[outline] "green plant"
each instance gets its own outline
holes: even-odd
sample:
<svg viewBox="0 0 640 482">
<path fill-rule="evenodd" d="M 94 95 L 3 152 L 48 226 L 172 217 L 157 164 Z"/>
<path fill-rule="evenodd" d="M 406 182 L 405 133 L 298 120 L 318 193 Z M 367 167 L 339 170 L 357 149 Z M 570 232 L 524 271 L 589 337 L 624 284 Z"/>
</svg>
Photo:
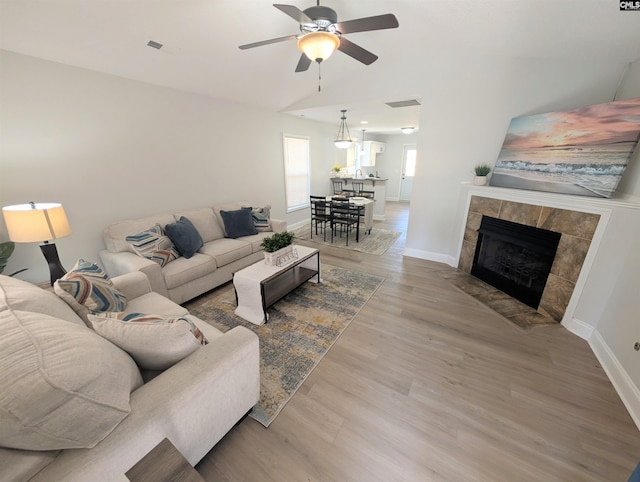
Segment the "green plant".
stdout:
<svg viewBox="0 0 640 482">
<path fill-rule="evenodd" d="M 338 165 L 334 165 L 332 168 L 332 170 L 337 174 L 341 172 L 342 166 Z"/>
<path fill-rule="evenodd" d="M 291 244 L 295 238 L 294 232 L 283 231 L 285 232 L 276 233 L 269 237 L 264 238 L 261 243 L 261 247 L 267 252 L 274 252 Z"/>
<path fill-rule="evenodd" d="M 10 241 L 0 243 L 0 273 L 2 273 L 8 262 L 8 260 L 12 254 L 15 248 L 15 242 Z M 13 273 L 8 276 L 13 276 L 21 272 L 26 271 L 27 268 L 24 268 Z"/>
<path fill-rule="evenodd" d="M 490 165 L 484 164 L 479 164 L 474 167 L 474 171 L 476 176 L 486 176 L 490 173 L 491 169 Z"/>
</svg>

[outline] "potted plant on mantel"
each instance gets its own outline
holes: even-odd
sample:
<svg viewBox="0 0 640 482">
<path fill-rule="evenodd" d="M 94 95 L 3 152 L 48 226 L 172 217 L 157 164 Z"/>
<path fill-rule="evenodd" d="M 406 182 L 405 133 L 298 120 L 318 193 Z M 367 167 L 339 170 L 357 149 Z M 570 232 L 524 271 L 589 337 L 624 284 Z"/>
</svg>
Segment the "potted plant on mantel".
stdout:
<svg viewBox="0 0 640 482">
<path fill-rule="evenodd" d="M 274 233 L 271 237 L 266 237 L 261 241 L 261 246 L 264 250 L 265 261 L 267 265 L 275 266 L 279 257 L 292 253 L 293 247 L 291 246 L 295 236 L 293 232 L 283 231 L 285 232 Z"/>
<path fill-rule="evenodd" d="M 475 175 L 473 182 L 474 185 L 486 185 L 487 181 L 487 176 L 491 171 L 491 167 L 486 164 L 480 164 L 476 165 L 474 169 Z"/>
</svg>

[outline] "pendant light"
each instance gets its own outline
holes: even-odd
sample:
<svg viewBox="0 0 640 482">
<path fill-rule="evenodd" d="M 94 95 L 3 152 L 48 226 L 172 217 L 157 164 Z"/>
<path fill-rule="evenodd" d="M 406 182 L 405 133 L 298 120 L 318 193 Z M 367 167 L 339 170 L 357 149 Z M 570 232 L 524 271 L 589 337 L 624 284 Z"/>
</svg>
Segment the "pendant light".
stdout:
<svg viewBox="0 0 640 482">
<path fill-rule="evenodd" d="M 336 139 L 334 142 L 337 148 L 346 149 L 351 146 L 352 142 L 348 127 L 346 123 L 346 110 L 341 110 L 342 114 L 341 121 L 337 135 Z"/>
<path fill-rule="evenodd" d="M 364 143 L 365 141 L 365 135 L 366 129 L 361 129 L 362 131 L 362 136 L 361 147 L 360 149 L 363 154 L 365 151 Z"/>
</svg>

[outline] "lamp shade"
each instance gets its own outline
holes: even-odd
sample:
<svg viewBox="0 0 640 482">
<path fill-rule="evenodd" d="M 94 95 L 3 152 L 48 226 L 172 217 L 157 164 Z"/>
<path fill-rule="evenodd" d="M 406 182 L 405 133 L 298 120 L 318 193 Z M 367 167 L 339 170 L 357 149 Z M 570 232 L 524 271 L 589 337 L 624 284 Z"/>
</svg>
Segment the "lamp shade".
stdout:
<svg viewBox="0 0 640 482">
<path fill-rule="evenodd" d="M 340 41 L 337 35 L 323 31 L 317 31 L 306 34 L 298 39 L 298 49 L 302 52 L 312 61 L 321 62 L 330 57 L 334 51 L 338 48 Z"/>
<path fill-rule="evenodd" d="M 9 236 L 10 240 L 16 242 L 42 242 L 64 237 L 71 234 L 71 229 L 63 207 L 60 203 L 30 203 L 26 204 L 8 206 L 2 208 L 3 215 Z"/>
</svg>

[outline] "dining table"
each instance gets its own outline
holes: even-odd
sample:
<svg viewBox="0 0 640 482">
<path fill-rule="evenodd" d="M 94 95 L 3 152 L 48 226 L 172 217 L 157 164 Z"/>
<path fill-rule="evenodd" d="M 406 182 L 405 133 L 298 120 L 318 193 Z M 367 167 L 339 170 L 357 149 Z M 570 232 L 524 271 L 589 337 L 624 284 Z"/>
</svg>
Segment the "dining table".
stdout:
<svg viewBox="0 0 640 482">
<path fill-rule="evenodd" d="M 364 207 L 364 215 L 362 220 L 364 228 L 363 231 L 365 233 L 370 234 L 373 224 L 373 219 L 374 203 L 375 201 L 369 198 L 353 196 L 346 198 L 349 202 L 355 205 Z M 330 201 L 334 199 L 342 199 L 341 197 L 333 196 L 328 196 L 326 200 Z"/>
</svg>

